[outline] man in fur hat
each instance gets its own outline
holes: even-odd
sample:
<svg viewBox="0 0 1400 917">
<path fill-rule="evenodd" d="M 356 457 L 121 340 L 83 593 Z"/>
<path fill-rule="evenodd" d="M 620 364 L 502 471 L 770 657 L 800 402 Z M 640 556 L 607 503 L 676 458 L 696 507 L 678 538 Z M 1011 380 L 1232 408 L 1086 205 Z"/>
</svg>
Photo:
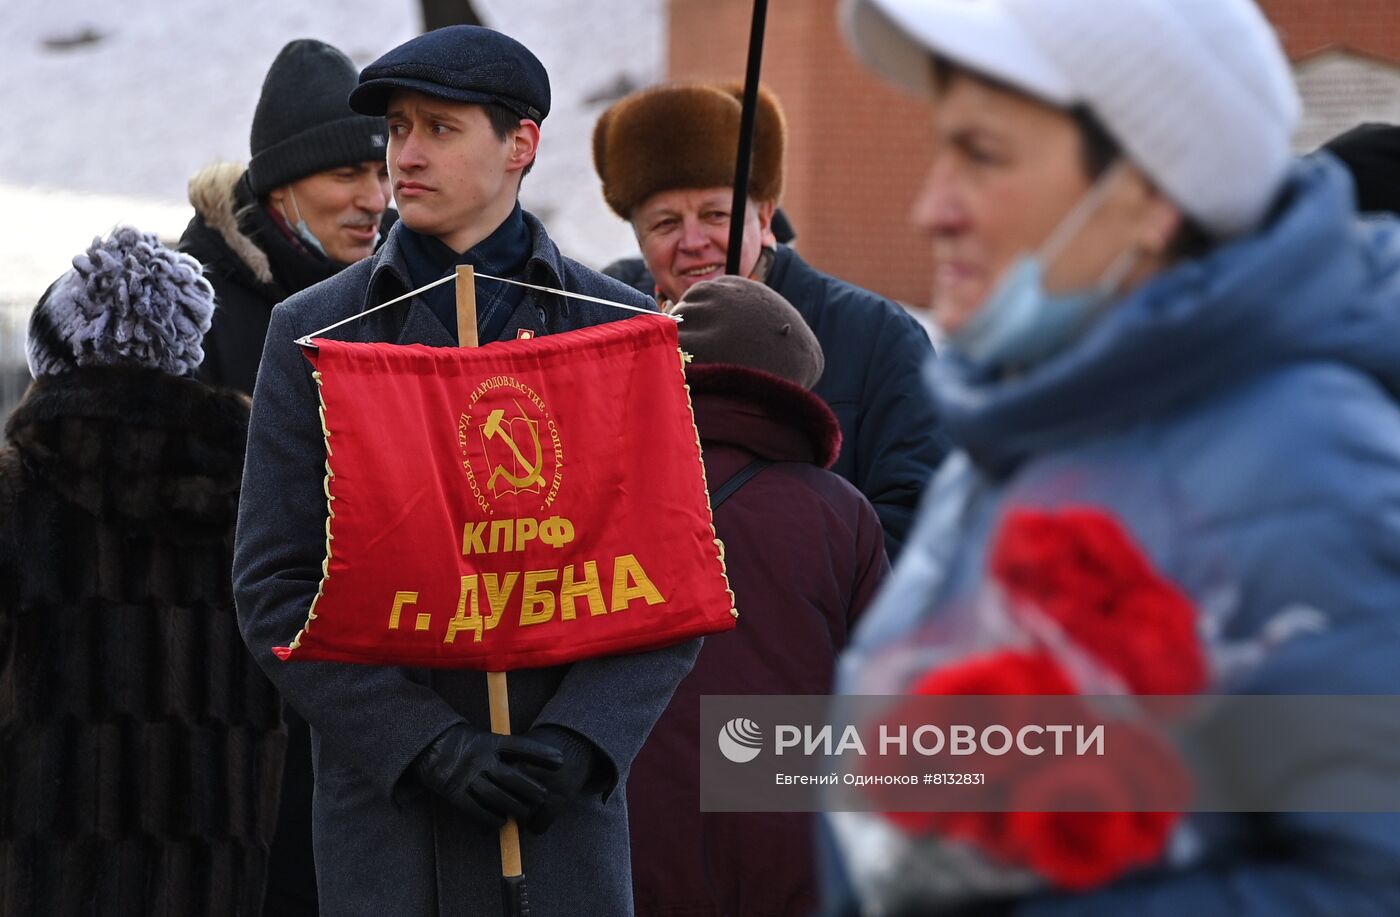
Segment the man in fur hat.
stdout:
<svg viewBox="0 0 1400 917">
<path fill-rule="evenodd" d="M 777 243 L 771 227 L 783 186 L 785 125 L 777 97 L 762 89 L 756 114 L 753 158 L 739 264 L 739 274 L 765 283 L 793 304 L 816 335 L 825 353 L 826 370 L 813 389 L 839 417 L 844 446 L 832 470 L 853 483 L 874 505 L 883 523 L 887 550 L 893 558 L 904 541 L 922 488 L 943 456 L 944 446 L 920 369 L 933 354 L 927 335 L 914 319 L 892 301 L 811 268 L 791 247 Z M 670 85 L 632 93 L 605 112 L 594 129 L 594 158 L 608 205 L 631 223 L 662 304 L 675 303 L 696 283 L 723 275 L 727 261 L 740 106 L 739 88 L 709 85 Z"/>
<path fill-rule="evenodd" d="M 180 242 L 180 250 L 200 260 L 215 291 L 217 306 L 198 372 L 203 381 L 252 393 L 273 307 L 287 297 L 333 275 L 372 253 L 386 219 L 389 190 L 385 157 L 387 130 L 384 119 L 355 113 L 346 101 L 359 76 L 351 60 L 335 47 L 313 39 L 297 39 L 282 48 L 266 75 L 251 127 L 249 165 L 215 164 L 199 172 L 188 185 L 195 213 Z M 304 720 L 288 709 L 289 751 L 268 894 L 268 917 L 315 917 L 317 900 L 311 841 L 312 770 L 309 734 Z"/>
<path fill-rule="evenodd" d="M 273 305 L 373 253 L 391 199 L 385 157 L 387 131 L 384 119 L 353 112 L 346 101 L 359 76 L 351 60 L 337 48 L 313 39 L 297 39 L 283 47 L 266 74 L 249 135 L 251 159 L 247 167 L 223 163 L 207 167 L 190 179 L 189 198 L 196 211 L 178 246 L 202 262 L 215 289 L 218 305 L 199 375 L 210 384 L 228 385 L 251 395 Z"/>
</svg>

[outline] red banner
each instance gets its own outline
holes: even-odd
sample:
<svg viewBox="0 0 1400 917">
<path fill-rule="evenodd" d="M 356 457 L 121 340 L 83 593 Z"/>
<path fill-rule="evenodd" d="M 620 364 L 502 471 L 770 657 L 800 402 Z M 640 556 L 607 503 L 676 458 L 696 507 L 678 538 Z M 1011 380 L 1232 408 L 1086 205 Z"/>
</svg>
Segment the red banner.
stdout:
<svg viewBox="0 0 1400 917">
<path fill-rule="evenodd" d="M 734 626 L 736 616 L 711 518 L 701 457 L 673 320 L 641 317 L 562 334 L 461 349 L 319 340 L 309 357 L 316 368 L 327 447 L 328 548 L 321 588 L 302 629 L 279 658 L 504 670 L 652 649 Z"/>
</svg>

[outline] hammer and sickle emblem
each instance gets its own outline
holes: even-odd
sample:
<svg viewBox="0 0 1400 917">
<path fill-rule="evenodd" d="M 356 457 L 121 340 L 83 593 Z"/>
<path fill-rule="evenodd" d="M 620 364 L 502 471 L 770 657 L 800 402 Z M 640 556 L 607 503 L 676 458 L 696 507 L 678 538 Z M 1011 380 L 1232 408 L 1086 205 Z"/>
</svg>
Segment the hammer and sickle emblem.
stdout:
<svg viewBox="0 0 1400 917">
<path fill-rule="evenodd" d="M 536 485 L 543 487 L 545 483 L 542 473 L 543 455 L 537 426 L 529 420 L 517 400 L 515 404 L 519 415 L 517 419 L 521 420 L 530 432 L 534 447 L 534 461 L 527 460 L 504 421 L 504 410 L 498 408 L 490 412 L 482 428 L 483 440 L 501 439 L 524 471 L 523 475 L 515 475 L 503 465 L 495 465 L 486 485 L 495 493 L 497 478 L 504 478 L 507 485 L 516 491 L 522 491 Z"/>
</svg>

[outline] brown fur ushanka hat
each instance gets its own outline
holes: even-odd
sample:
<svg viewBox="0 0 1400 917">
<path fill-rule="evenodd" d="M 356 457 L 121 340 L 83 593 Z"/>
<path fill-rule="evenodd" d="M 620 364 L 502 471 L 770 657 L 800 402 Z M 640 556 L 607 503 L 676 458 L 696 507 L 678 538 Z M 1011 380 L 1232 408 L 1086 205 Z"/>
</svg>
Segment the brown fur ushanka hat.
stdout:
<svg viewBox="0 0 1400 917">
<path fill-rule="evenodd" d="M 630 219 L 633 210 L 653 194 L 664 190 L 730 186 L 734 183 L 743 87 L 736 85 L 677 84 L 638 91 L 618 101 L 602 115 L 594 129 L 594 165 L 602 181 L 605 200 L 623 219 Z M 756 202 L 777 202 L 782 192 L 786 127 L 776 96 L 761 86 L 756 114 L 749 195 Z"/>
</svg>

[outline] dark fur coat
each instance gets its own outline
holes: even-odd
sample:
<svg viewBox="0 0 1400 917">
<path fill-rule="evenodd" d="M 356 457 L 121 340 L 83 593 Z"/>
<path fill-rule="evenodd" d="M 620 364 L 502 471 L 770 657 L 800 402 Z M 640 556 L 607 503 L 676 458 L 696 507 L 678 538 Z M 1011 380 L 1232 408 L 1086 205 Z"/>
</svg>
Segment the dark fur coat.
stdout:
<svg viewBox="0 0 1400 917">
<path fill-rule="evenodd" d="M 259 915 L 285 744 L 276 695 L 240 641 L 231 592 L 231 553 L 248 415 L 243 398 L 148 370 L 91 369 L 37 380 L 6 426 L 7 447 L 0 451 L 0 913 L 3 917 Z"/>
</svg>

